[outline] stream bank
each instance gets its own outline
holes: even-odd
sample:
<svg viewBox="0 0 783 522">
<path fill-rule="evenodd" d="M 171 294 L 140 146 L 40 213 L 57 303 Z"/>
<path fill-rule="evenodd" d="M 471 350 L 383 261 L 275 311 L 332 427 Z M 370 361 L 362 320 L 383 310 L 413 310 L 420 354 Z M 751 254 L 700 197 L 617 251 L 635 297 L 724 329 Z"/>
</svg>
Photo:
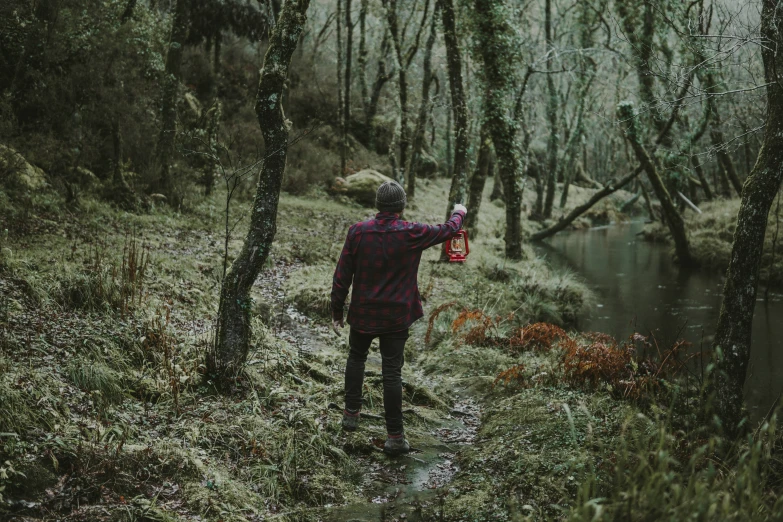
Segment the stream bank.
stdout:
<svg viewBox="0 0 783 522">
<path fill-rule="evenodd" d="M 607 333 L 618 339 L 624 339 L 636 332 L 654 336 L 660 346 L 669 346 L 681 338 L 693 344 L 693 351 L 709 350 L 721 306 L 724 278 L 722 271 L 708 270 L 690 272 L 680 269 L 674 262 L 668 244 L 646 241 L 642 236 L 646 228 L 645 223 L 635 222 L 561 233 L 536 247 L 537 253 L 562 269 L 572 270 L 586 281 L 596 296 L 595 306 L 579 321 L 582 329 Z M 773 289 L 766 297 L 760 292 L 753 323 L 753 345 L 746 389 L 746 399 L 749 410 L 754 418 L 764 417 L 783 390 L 783 383 L 773 370 L 783 366 L 783 294 Z"/>
</svg>

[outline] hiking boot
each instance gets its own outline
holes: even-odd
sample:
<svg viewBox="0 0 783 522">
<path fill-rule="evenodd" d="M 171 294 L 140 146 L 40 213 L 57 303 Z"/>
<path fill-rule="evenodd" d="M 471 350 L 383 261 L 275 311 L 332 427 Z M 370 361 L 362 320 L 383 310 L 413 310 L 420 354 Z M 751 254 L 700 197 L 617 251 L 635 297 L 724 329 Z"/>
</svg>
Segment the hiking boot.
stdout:
<svg viewBox="0 0 783 522">
<path fill-rule="evenodd" d="M 348 431 L 356 431 L 358 427 L 360 415 L 358 411 L 354 413 L 350 412 L 347 409 L 343 411 L 342 426 L 343 430 Z"/>
<path fill-rule="evenodd" d="M 387 455 L 396 456 L 409 453 L 411 449 L 407 440 L 405 438 L 403 433 L 398 435 L 388 435 L 383 450 Z"/>
</svg>

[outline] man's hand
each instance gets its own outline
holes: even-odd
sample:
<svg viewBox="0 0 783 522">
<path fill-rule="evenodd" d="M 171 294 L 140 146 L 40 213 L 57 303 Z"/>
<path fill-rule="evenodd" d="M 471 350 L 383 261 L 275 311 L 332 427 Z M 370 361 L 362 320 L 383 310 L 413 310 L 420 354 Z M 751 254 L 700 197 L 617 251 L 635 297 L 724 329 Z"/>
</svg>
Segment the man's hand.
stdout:
<svg viewBox="0 0 783 522">
<path fill-rule="evenodd" d="M 467 209 L 464 205 L 460 204 L 455 204 L 454 208 L 452 212 L 453 213 L 458 212 L 456 211 L 461 211 L 465 213 L 467 213 Z"/>
<path fill-rule="evenodd" d="M 340 334 L 341 336 L 340 329 L 344 327 L 344 323 L 342 319 L 333 319 L 332 324 L 334 332 L 339 336 Z"/>
</svg>

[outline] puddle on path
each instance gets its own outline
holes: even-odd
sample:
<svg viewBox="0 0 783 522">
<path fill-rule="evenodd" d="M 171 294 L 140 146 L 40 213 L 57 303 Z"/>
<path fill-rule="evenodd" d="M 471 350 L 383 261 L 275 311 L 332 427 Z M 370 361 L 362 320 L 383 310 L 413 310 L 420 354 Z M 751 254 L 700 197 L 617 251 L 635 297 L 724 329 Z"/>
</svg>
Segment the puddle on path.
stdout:
<svg viewBox="0 0 783 522">
<path fill-rule="evenodd" d="M 416 445 L 410 455 L 395 458 L 383 457 L 381 461 L 370 457 L 362 457 L 366 471 L 362 489 L 365 501 L 329 509 L 323 518 L 323 522 L 357 522 L 387 520 L 421 521 L 420 514 L 423 507 L 438 506 L 441 497 L 448 492 L 448 486 L 458 469 L 455 458 L 458 451 L 474 441 L 480 422 L 480 408 L 470 399 L 459 403 L 429 431 L 430 440 Z M 382 444 L 383 440 L 376 440 L 375 444 Z"/>
</svg>

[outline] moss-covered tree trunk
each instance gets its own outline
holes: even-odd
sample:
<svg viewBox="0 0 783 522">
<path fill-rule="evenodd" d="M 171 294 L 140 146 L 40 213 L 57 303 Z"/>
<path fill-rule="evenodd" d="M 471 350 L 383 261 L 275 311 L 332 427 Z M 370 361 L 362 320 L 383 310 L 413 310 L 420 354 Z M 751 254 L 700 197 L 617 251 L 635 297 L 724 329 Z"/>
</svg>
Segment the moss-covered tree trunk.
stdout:
<svg viewBox="0 0 783 522">
<path fill-rule="evenodd" d="M 398 79 L 399 115 L 400 119 L 398 146 L 399 146 L 399 157 L 396 170 L 393 177 L 404 184 L 404 175 L 408 160 L 409 139 L 408 120 L 408 95 L 407 72 L 402 46 L 402 39 L 399 28 L 399 17 L 397 7 L 397 0 L 383 0 L 390 36 L 396 59 L 396 64 Z"/>
<path fill-rule="evenodd" d="M 408 170 L 407 181 L 407 195 L 409 199 L 415 198 L 415 187 L 417 171 L 421 162 L 421 157 L 425 142 L 425 134 L 428 117 L 430 113 L 430 89 L 433 81 L 432 68 L 432 53 L 437 35 L 436 29 L 437 25 L 437 9 L 433 16 L 430 34 L 426 43 L 423 63 L 422 84 L 422 92 L 416 126 L 414 132 L 412 143 L 411 159 Z"/>
<path fill-rule="evenodd" d="M 250 220 L 250 226 L 242 248 L 226 275 L 221 290 L 214 350 L 208 360 L 208 370 L 223 384 L 228 384 L 242 369 L 249 350 L 251 337 L 250 320 L 250 291 L 268 256 L 276 231 L 276 220 L 280 189 L 286 163 L 288 144 L 288 130 L 283 113 L 281 101 L 291 59 L 306 21 L 306 14 L 310 0 L 286 0 L 270 39 L 259 81 L 255 109 L 264 140 L 265 156 L 258 183 Z"/>
<path fill-rule="evenodd" d="M 640 141 L 639 136 L 637 116 L 631 102 L 620 103 L 618 110 L 618 117 L 625 126 L 626 136 L 633 149 L 637 159 L 646 173 L 655 193 L 661 204 L 664 215 L 664 219 L 672 235 L 675 245 L 675 251 L 680 265 L 686 267 L 695 265 L 695 261 L 691 254 L 684 222 L 671 197 L 651 157 Z"/>
<path fill-rule="evenodd" d="M 520 180 L 521 162 L 516 141 L 517 129 L 517 122 L 508 117 L 510 101 L 513 101 L 513 89 L 515 58 L 517 54 L 515 32 L 509 23 L 512 19 L 510 8 L 505 1 L 487 0 L 474 0 L 474 20 L 477 43 L 483 62 L 484 81 L 486 82 L 485 97 L 485 121 L 493 142 L 498 163 L 499 174 L 503 184 L 506 206 L 505 254 L 509 259 L 520 259 L 522 255 L 521 222 L 522 188 Z"/>
<path fill-rule="evenodd" d="M 385 85 L 394 75 L 394 69 L 387 71 L 386 57 L 389 51 L 389 45 L 388 30 L 385 32 L 381 42 L 376 74 L 369 96 L 368 102 L 365 106 L 365 125 L 368 135 L 368 144 L 370 148 L 375 149 L 376 141 L 375 142 L 374 120 L 377 112 L 381 94 Z"/>
<path fill-rule="evenodd" d="M 447 65 L 452 106 L 454 133 L 455 134 L 451 181 L 446 212 L 449 215 L 455 203 L 464 203 L 466 198 L 469 161 L 468 153 L 469 147 L 467 102 L 462 75 L 462 56 L 456 26 L 456 18 L 453 0 L 437 0 L 440 8 L 447 59 Z"/>
<path fill-rule="evenodd" d="M 472 237 L 476 236 L 479 217 L 480 206 L 487 177 L 490 170 L 491 160 L 491 138 L 487 125 L 483 123 L 480 133 L 480 140 L 478 156 L 476 166 L 470 180 L 469 189 L 469 194 L 467 208 L 470 210 L 465 219 L 464 227 L 468 230 Z"/>
<path fill-rule="evenodd" d="M 366 112 L 369 103 L 369 93 L 367 81 L 367 64 L 368 54 L 366 32 L 366 21 L 369 8 L 369 0 L 360 0 L 359 29 L 359 46 L 357 63 L 359 70 L 359 77 L 361 96 L 363 106 Z"/>
<path fill-rule="evenodd" d="M 337 60 L 336 64 L 337 68 L 337 117 L 339 130 L 340 146 L 340 176 L 346 175 L 347 155 L 347 134 L 345 117 L 345 113 L 343 109 L 344 98 L 343 87 L 343 75 L 344 61 L 342 35 L 343 14 L 342 12 L 343 0 L 337 0 L 336 7 L 336 32 Z"/>
<path fill-rule="evenodd" d="M 343 149 L 345 152 L 344 157 L 346 157 L 349 149 L 348 138 L 351 127 L 351 98 L 353 39 L 352 4 L 352 0 L 345 0 L 345 58 L 344 81 L 343 122 Z M 343 165 L 343 174 L 345 174 L 345 165 Z"/>
<path fill-rule="evenodd" d="M 176 0 L 172 23 L 168 49 L 166 57 L 165 71 L 162 86 L 161 115 L 161 129 L 157 144 L 157 165 L 158 169 L 157 190 L 168 197 L 172 196 L 172 182 L 170 168 L 176 136 L 177 110 L 177 103 L 178 91 L 181 78 L 181 67 L 185 41 L 188 34 L 187 11 L 187 0 Z"/>
<path fill-rule="evenodd" d="M 549 127 L 549 136 L 547 142 L 547 150 L 546 173 L 547 179 L 543 215 L 545 219 L 551 217 L 555 195 L 557 176 L 557 160 L 559 141 L 558 116 L 557 112 L 558 106 L 558 97 L 554 82 L 554 77 L 551 72 L 554 49 L 552 33 L 552 0 L 545 0 L 545 31 L 546 51 L 548 55 L 546 63 L 547 102 L 546 107 L 546 114 Z"/>
<path fill-rule="evenodd" d="M 767 86 L 767 111 L 763 142 L 755 166 L 744 183 L 720 313 L 713 346 L 723 354 L 718 359 L 713 385 L 716 394 L 718 414 L 727 433 L 734 436 L 741 432 L 739 425 L 743 415 L 743 391 L 750 354 L 752 326 L 765 235 L 769 211 L 783 179 L 783 88 L 778 80 L 778 71 L 783 70 L 783 17 L 781 13 L 782 0 L 763 0 L 762 5 L 761 36 L 765 43 L 761 48 Z"/>
</svg>

